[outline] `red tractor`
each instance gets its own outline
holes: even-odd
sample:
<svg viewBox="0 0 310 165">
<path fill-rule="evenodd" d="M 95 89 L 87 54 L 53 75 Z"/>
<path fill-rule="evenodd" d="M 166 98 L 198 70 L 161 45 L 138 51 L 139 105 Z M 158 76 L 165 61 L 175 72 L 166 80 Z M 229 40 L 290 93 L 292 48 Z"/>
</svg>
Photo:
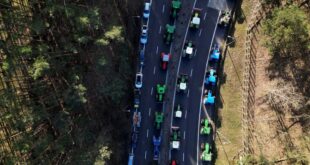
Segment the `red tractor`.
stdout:
<svg viewBox="0 0 310 165">
<path fill-rule="evenodd" d="M 171 57 L 171 54 L 170 53 L 166 53 L 162 52 L 160 56 L 161 60 L 161 68 L 164 70 L 168 69 L 167 68 L 168 63 Z"/>
</svg>

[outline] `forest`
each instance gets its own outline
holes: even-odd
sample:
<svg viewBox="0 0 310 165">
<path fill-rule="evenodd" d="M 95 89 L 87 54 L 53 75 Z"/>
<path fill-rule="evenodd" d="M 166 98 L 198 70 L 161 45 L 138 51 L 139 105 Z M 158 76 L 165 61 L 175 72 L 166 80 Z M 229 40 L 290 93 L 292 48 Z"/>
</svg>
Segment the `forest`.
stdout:
<svg viewBox="0 0 310 165">
<path fill-rule="evenodd" d="M 130 125 L 128 117 L 124 110 L 130 105 L 132 93 L 133 76 L 136 56 L 135 54 L 137 45 L 136 32 L 139 20 L 134 19 L 133 15 L 139 12 L 140 1 L 132 2 L 116 0 L 15 0 L 1 0 L 0 5 L 0 151 L 0 164 L 122 164 L 127 159 L 127 150 Z"/>
</svg>

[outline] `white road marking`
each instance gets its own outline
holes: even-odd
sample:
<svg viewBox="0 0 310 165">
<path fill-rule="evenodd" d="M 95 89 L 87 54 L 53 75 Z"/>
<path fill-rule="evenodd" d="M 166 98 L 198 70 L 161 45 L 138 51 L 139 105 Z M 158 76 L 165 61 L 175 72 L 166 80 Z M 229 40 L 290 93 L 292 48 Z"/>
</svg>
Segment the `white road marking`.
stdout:
<svg viewBox="0 0 310 165">
<path fill-rule="evenodd" d="M 204 15 L 203 21 L 204 20 L 206 19 L 207 11 Z"/>
<path fill-rule="evenodd" d="M 203 29 L 200 29 L 199 36 L 201 36 L 202 30 Z"/>
<path fill-rule="evenodd" d="M 161 33 L 162 27 L 161 25 L 159 29 L 159 35 Z"/>
<path fill-rule="evenodd" d="M 187 117 L 187 109 L 185 112 L 185 120 Z"/>
<path fill-rule="evenodd" d="M 156 49 L 156 54 L 158 54 L 158 45 Z"/>
<path fill-rule="evenodd" d="M 154 76 L 156 72 L 156 66 L 154 66 L 153 72 Z"/>
<path fill-rule="evenodd" d="M 151 96 L 153 93 L 153 86 L 151 89 Z"/>
<path fill-rule="evenodd" d="M 163 14 L 165 10 L 165 5 L 163 5 L 162 12 Z"/>
<path fill-rule="evenodd" d="M 193 68 L 192 68 L 190 73 L 190 77 L 192 77 L 193 72 Z"/>
<path fill-rule="evenodd" d="M 146 137 L 148 138 L 149 133 L 149 129 L 147 129 L 147 133 Z"/>
<path fill-rule="evenodd" d="M 147 155 L 147 151 L 145 151 L 144 157 L 146 160 Z"/>
<path fill-rule="evenodd" d="M 185 139 L 186 132 L 184 130 L 183 137 L 184 141 Z"/>
<path fill-rule="evenodd" d="M 196 56 L 197 50 L 196 48 L 195 51 L 194 56 Z"/>
<path fill-rule="evenodd" d="M 151 113 L 151 108 L 149 108 L 149 112 L 148 114 L 150 117 Z"/>
<path fill-rule="evenodd" d="M 188 90 L 187 95 L 188 98 L 189 96 L 190 90 Z"/>
<path fill-rule="evenodd" d="M 197 147 L 196 145 L 197 152 L 196 159 L 199 160 L 198 156 L 199 150 L 199 136 L 200 138 L 199 133 L 200 132 L 199 129 L 200 122 L 202 109 L 201 105 L 202 107 L 201 101 L 200 103 L 199 110 L 198 125 L 197 130 L 198 128 L 197 133 Z M 218 16 L 215 28 L 213 34 L 210 47 L 209 50 L 211 50 L 213 41 L 214 41 L 214 39 L 217 27 L 217 23 L 221 14 L 221 11 L 220 11 Z M 210 55 L 209 57 L 208 55 L 207 61 L 205 67 L 205 72 L 208 64 L 208 63 Z M 203 88 L 202 87 L 201 91 L 201 98 L 200 96 L 201 100 L 203 96 L 203 92 L 204 88 Z M 201 86 L 203 87 L 204 84 L 204 82 L 202 82 L 202 85 Z M 203 80 L 205 80 L 205 78 L 206 74 L 205 73 L 204 78 Z M 196 164 L 197 165 L 198 165 L 198 160 Z"/>
<path fill-rule="evenodd" d="M 182 159 L 184 163 L 185 157 L 184 153 L 183 151 L 183 157 L 182 155 L 183 158 Z M 198 162 L 198 161 L 197 160 L 197 162 Z"/>
</svg>

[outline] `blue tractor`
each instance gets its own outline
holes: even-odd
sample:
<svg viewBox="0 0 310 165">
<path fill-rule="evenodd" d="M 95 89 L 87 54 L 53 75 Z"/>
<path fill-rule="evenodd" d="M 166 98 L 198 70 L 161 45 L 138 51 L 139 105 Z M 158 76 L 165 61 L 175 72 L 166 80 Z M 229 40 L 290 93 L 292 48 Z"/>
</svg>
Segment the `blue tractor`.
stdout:
<svg viewBox="0 0 310 165">
<path fill-rule="evenodd" d="M 205 95 L 203 101 L 205 105 L 214 105 L 215 101 L 215 96 L 213 95 L 211 90 L 207 90 L 206 92 L 205 90 Z"/>
<path fill-rule="evenodd" d="M 217 76 L 216 71 L 217 70 L 211 69 L 207 71 L 205 81 L 205 85 L 208 86 L 215 86 L 216 84 L 216 80 Z"/>
<path fill-rule="evenodd" d="M 154 153 L 153 160 L 158 160 L 160 152 L 160 145 L 161 141 L 161 137 L 160 135 L 157 139 L 154 135 L 153 137 L 153 141 L 154 149 Z"/>
<path fill-rule="evenodd" d="M 219 45 L 215 44 L 213 48 L 212 49 L 210 57 L 210 61 L 217 62 L 220 60 L 220 49 Z"/>
</svg>

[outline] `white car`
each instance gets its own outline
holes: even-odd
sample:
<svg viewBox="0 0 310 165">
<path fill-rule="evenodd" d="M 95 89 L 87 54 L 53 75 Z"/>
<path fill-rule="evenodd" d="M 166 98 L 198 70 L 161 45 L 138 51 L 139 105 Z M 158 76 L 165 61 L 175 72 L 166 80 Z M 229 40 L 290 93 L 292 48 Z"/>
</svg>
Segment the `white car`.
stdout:
<svg viewBox="0 0 310 165">
<path fill-rule="evenodd" d="M 147 25 L 143 25 L 142 28 L 142 30 L 140 40 L 141 45 L 142 44 L 146 44 L 147 42 L 147 40 L 148 36 L 147 38 L 148 29 Z"/>
<path fill-rule="evenodd" d="M 135 87 L 139 89 L 142 88 L 142 84 L 143 74 L 140 72 L 139 71 L 136 75 L 135 83 Z"/>
<path fill-rule="evenodd" d="M 147 1 L 144 5 L 143 17 L 146 19 L 148 19 L 150 15 L 151 4 L 148 2 Z"/>
</svg>

